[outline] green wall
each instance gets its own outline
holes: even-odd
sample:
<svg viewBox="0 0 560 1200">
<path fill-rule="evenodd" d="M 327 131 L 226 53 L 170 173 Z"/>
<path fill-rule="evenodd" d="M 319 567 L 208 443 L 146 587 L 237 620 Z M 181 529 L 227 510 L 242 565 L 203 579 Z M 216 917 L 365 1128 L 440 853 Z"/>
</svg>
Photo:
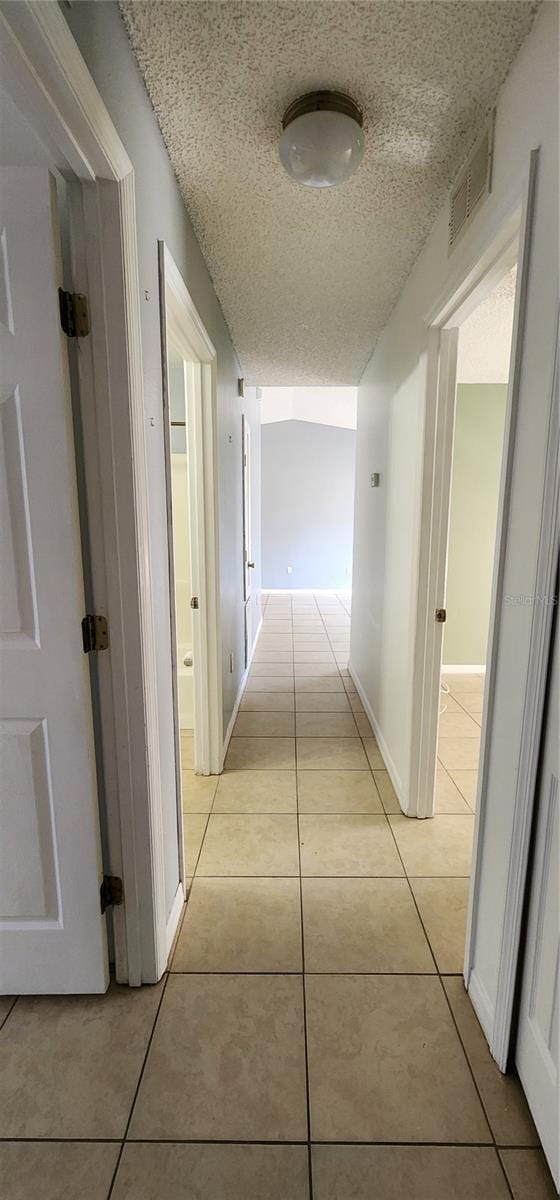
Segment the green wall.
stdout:
<svg viewBox="0 0 560 1200">
<path fill-rule="evenodd" d="M 443 664 L 485 665 L 490 612 L 491 590 L 507 392 L 507 384 L 459 384 L 457 390 L 453 468 L 451 497 L 446 612 Z"/>
</svg>

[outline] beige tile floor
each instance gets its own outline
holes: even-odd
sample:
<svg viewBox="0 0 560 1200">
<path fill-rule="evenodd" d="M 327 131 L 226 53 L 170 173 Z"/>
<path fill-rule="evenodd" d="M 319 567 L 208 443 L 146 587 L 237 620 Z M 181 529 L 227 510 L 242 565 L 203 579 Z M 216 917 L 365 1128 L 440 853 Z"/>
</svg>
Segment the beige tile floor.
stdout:
<svg viewBox="0 0 560 1200">
<path fill-rule="evenodd" d="M 30 998 L 0 1000 L 0 1193 L 8 1200 L 270 1200 L 523 1200 L 551 1200 L 554 1192 L 519 1082 L 499 1075 L 463 988 L 461 971 L 473 820 L 473 766 L 461 742 L 478 738 L 481 698 L 470 680 L 454 681 L 444 727 L 437 816 L 432 822 L 409 822 L 402 816 L 388 773 L 347 670 L 350 607 L 345 596 L 292 594 L 268 599 L 261 635 L 222 777 L 207 780 L 193 776 L 191 739 L 183 735 L 183 796 L 189 899 L 169 972 L 159 985 L 134 991 L 113 986 L 105 997 Z"/>
<path fill-rule="evenodd" d="M 438 767 L 436 785 L 436 807 L 439 814 L 454 814 L 475 812 L 484 688 L 484 674 L 452 674 L 442 671 L 442 684 L 447 690 L 440 693 L 440 712 L 438 744 Z"/>
</svg>

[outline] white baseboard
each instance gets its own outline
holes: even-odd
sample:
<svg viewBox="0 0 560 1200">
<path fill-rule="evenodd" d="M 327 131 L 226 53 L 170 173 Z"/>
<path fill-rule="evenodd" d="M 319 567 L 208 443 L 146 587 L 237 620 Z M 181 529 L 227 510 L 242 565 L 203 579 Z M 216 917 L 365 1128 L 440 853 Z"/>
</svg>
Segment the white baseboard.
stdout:
<svg viewBox="0 0 560 1200">
<path fill-rule="evenodd" d="M 349 662 L 348 668 L 349 673 L 355 685 L 369 721 L 372 727 L 383 757 L 387 770 L 404 814 L 406 815 L 406 809 L 403 803 L 403 791 L 401 779 L 393 761 L 385 739 L 379 725 L 357 673 Z"/>
<path fill-rule="evenodd" d="M 442 674 L 446 673 L 455 674 L 486 674 L 486 665 L 467 665 L 463 664 L 455 665 L 448 665 L 446 664 L 441 667 Z"/>
<path fill-rule="evenodd" d="M 248 664 L 241 678 L 236 698 L 229 723 L 225 734 L 222 753 L 221 771 L 223 766 L 239 710 L 240 704 L 247 681 L 254 655 L 258 639 L 262 626 L 262 617 L 261 617 L 256 631 Z"/>
<path fill-rule="evenodd" d="M 494 1009 L 486 990 L 479 980 L 474 970 L 471 973 L 467 991 L 472 1004 L 486 1039 L 491 1049 L 494 1030 Z"/>
<path fill-rule="evenodd" d="M 185 902 L 185 891 L 181 881 L 178 886 L 167 922 L 166 927 L 165 949 L 166 953 L 166 965 L 175 938 Z"/>
</svg>

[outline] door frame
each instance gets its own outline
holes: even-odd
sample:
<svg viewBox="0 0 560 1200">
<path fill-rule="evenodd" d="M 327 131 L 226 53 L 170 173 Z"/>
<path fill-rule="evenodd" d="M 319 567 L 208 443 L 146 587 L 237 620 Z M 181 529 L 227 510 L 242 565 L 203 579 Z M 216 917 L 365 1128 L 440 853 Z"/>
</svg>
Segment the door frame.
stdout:
<svg viewBox="0 0 560 1200">
<path fill-rule="evenodd" d="M 215 349 L 168 247 L 161 240 L 158 244 L 161 325 L 165 458 L 169 559 L 170 617 L 179 823 L 182 830 L 182 814 L 180 776 L 180 739 L 176 656 L 174 649 L 176 638 L 172 504 L 170 420 L 167 369 L 168 342 L 171 337 L 184 356 L 186 365 L 194 367 L 191 389 L 186 388 L 186 412 L 189 462 L 188 466 L 191 543 L 191 571 L 193 592 L 199 603 L 194 619 L 198 626 L 193 629 L 193 667 L 195 700 L 194 755 L 196 774 L 220 774 L 222 750 L 222 696 L 217 469 L 217 358 Z"/>
<path fill-rule="evenodd" d="M 546 776 L 548 752 L 555 740 L 557 748 L 560 725 L 554 703 L 554 689 L 558 687 L 558 679 L 554 679 L 560 653 L 560 629 L 558 621 L 558 598 L 560 559 L 558 555 L 556 573 L 556 605 L 552 612 L 552 626 L 549 653 L 547 688 L 539 742 L 539 766 L 526 894 L 525 919 L 520 959 L 518 998 L 515 1027 L 515 1042 L 512 1055 L 556 1186 L 560 1189 L 560 1149 L 558 1141 L 559 1112 L 558 1070 L 554 1062 L 554 1049 L 547 1044 L 554 1027 L 554 1017 L 549 1027 L 549 1039 L 539 1019 L 538 987 L 540 968 L 549 960 L 553 967 L 552 1004 L 558 1006 L 557 956 L 547 940 L 547 903 L 556 904 L 557 914 L 553 936 L 557 934 L 558 920 L 557 890 L 554 886 L 554 861 L 558 851 L 558 782 L 553 770 Z M 558 340 L 555 371 L 558 392 Z M 551 1058 L 546 1061 L 548 1048 Z"/>
<path fill-rule="evenodd" d="M 445 608 L 447 564 L 456 396 L 456 380 L 459 327 L 519 259 L 500 486 L 487 661 L 484 710 L 487 717 L 490 706 L 493 674 L 491 669 L 498 646 L 500 610 L 496 602 L 503 563 L 515 428 L 515 402 L 518 380 L 514 381 L 515 351 L 521 334 L 520 310 L 522 265 L 521 260 L 521 209 L 517 206 L 493 242 L 488 255 L 481 258 L 465 279 L 458 283 L 430 317 L 428 335 L 427 394 L 422 477 L 422 495 L 413 688 L 413 710 L 421 715 L 412 731 L 409 816 L 428 818 L 435 814 L 435 786 L 444 626 L 434 619 L 436 609 Z M 483 722 L 481 741 L 481 768 L 483 763 L 487 720 Z M 483 770 L 479 770 L 479 799 Z"/>
<path fill-rule="evenodd" d="M 104 868 L 123 878 L 124 904 L 113 909 L 116 981 L 134 986 L 159 980 L 165 968 L 169 949 L 165 914 L 162 808 L 152 585 L 151 581 L 146 447 L 134 168 L 57 3 L 22 0 L 18 4 L 0 3 L 0 57 L 3 85 L 71 184 L 72 202 L 73 267 L 77 290 L 87 291 L 93 328 L 80 368 L 81 406 L 88 419 L 84 451 L 89 507 L 98 517 L 97 536 L 91 547 L 94 585 L 109 622 L 110 646 L 100 674 L 101 725 L 105 752 L 104 785 L 110 861 Z M 107 745 L 115 758 L 110 764 Z"/>
<path fill-rule="evenodd" d="M 243 578 L 244 636 L 245 647 L 244 664 L 244 671 L 248 670 L 252 647 L 249 642 L 249 634 L 248 622 L 249 616 L 248 607 L 251 603 L 253 594 L 252 585 L 252 576 L 248 573 L 254 569 L 254 564 L 249 561 L 252 554 L 252 515 L 251 508 L 252 504 L 251 487 L 251 431 L 246 417 L 243 413 L 241 419 L 242 480 Z"/>
<path fill-rule="evenodd" d="M 513 463 L 530 265 L 531 242 L 540 150 L 532 150 L 525 174 L 513 183 L 489 226 L 484 244 L 474 244 L 467 262 L 458 255 L 458 268 L 445 292 L 427 315 L 428 331 L 427 392 L 421 484 L 419 556 L 417 565 L 418 597 L 414 646 L 413 710 L 422 715 L 412 739 L 409 816 L 433 816 L 443 627 L 434 620 L 435 608 L 445 606 L 445 577 L 449 515 L 458 333 L 459 327 L 517 258 L 518 267 L 494 568 L 472 867 L 463 978 L 490 1042 L 491 1052 L 502 1071 L 509 1061 L 534 800 L 552 618 L 549 605 L 533 605 L 528 670 L 523 700 L 522 735 L 511 749 L 518 763 L 512 838 L 507 850 L 507 883 L 495 1009 L 491 1014 L 474 972 L 488 780 L 488 747 L 492 735 L 506 549 L 513 482 Z M 535 595 L 551 595 L 559 534 L 558 513 L 558 414 L 552 402 L 546 467 L 543 485 Z"/>
</svg>

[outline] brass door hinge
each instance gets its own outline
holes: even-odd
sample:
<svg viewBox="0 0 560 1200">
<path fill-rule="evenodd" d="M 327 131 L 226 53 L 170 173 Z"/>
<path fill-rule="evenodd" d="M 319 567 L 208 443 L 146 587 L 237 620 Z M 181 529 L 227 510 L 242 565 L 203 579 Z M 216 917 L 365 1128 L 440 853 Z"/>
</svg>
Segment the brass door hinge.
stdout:
<svg viewBox="0 0 560 1200">
<path fill-rule="evenodd" d="M 193 596 L 191 599 L 190 604 L 191 609 L 195 610 L 199 609 L 199 600 L 197 596 Z"/>
<path fill-rule="evenodd" d="M 70 338 L 78 338 L 87 336 L 90 331 L 89 313 L 87 297 L 83 294 L 69 292 L 59 287 L 59 305 L 61 326 L 65 334 Z"/>
<path fill-rule="evenodd" d="M 122 878 L 114 876 L 104 875 L 100 888 L 100 904 L 102 915 L 109 906 L 118 906 L 122 904 L 124 899 L 123 883 Z"/>
<path fill-rule="evenodd" d="M 441 623 L 446 623 L 446 608 L 437 608 L 435 612 L 435 618 L 436 622 Z"/>
<path fill-rule="evenodd" d="M 107 618 L 101 615 L 95 614 L 87 614 L 83 619 L 81 623 L 83 647 L 84 653 L 96 652 L 107 649 L 109 645 L 108 625 Z"/>
</svg>

